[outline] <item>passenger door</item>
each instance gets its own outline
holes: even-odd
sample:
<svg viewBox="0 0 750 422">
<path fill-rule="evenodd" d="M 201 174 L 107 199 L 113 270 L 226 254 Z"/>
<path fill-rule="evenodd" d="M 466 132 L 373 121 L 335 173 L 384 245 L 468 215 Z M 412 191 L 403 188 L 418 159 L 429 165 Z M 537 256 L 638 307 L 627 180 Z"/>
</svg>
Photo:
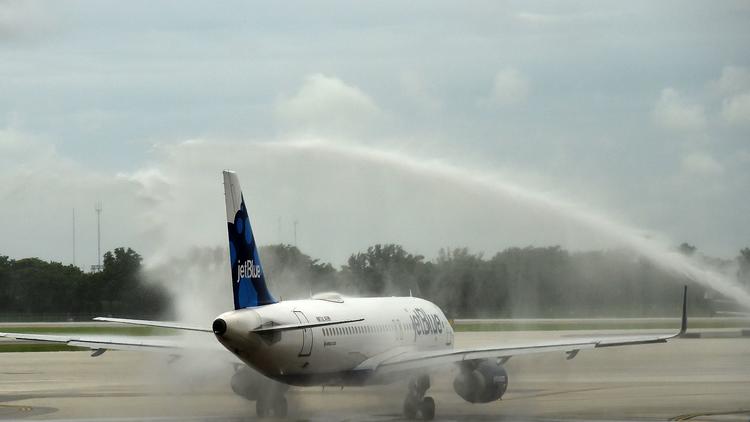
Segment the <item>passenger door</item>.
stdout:
<svg viewBox="0 0 750 422">
<path fill-rule="evenodd" d="M 302 346 L 298 356 L 303 357 L 310 356 L 311 354 L 313 343 L 313 332 L 311 328 L 304 328 L 303 331 L 303 337 Z M 309 321 L 305 315 L 302 311 L 293 311 L 296 317 L 300 323 L 308 323 Z"/>
</svg>

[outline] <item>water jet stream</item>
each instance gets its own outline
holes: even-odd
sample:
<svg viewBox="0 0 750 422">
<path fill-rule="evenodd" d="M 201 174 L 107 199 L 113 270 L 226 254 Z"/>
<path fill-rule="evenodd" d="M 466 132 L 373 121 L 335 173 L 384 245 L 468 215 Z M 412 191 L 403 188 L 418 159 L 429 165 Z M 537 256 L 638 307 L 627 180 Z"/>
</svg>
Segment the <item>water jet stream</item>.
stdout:
<svg viewBox="0 0 750 422">
<path fill-rule="evenodd" d="M 350 159 L 361 160 L 379 165 L 394 167 L 417 176 L 439 178 L 456 185 L 482 189 L 494 195 L 499 195 L 542 208 L 557 215 L 588 227 L 637 252 L 665 270 L 687 278 L 736 301 L 750 310 L 750 293 L 733 280 L 711 269 L 703 268 L 697 263 L 680 253 L 651 239 L 643 238 L 640 231 L 583 207 L 542 192 L 503 180 L 497 174 L 476 171 L 441 162 L 416 159 L 402 153 L 363 146 L 354 146 L 319 140 L 307 140 L 305 141 L 265 143 L 262 146 L 274 149 L 301 151 L 307 150 L 329 154 L 335 154 Z"/>
</svg>

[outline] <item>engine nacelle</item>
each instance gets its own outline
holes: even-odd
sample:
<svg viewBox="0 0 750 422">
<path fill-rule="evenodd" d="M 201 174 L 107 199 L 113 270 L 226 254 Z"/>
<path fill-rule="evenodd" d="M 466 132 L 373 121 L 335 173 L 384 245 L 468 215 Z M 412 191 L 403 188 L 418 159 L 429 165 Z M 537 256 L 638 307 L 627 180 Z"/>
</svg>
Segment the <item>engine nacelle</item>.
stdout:
<svg viewBox="0 0 750 422">
<path fill-rule="evenodd" d="M 261 374 L 252 368 L 246 366 L 237 370 L 231 379 L 231 387 L 234 393 L 248 400 L 253 401 L 272 396 L 275 394 L 282 395 L 288 390 L 288 386 L 275 381 Z"/>
<path fill-rule="evenodd" d="M 235 394 L 243 397 L 248 400 L 255 401 L 263 391 L 264 384 L 266 384 L 263 376 L 256 371 L 248 367 L 245 367 L 238 370 L 231 378 L 231 387 Z"/>
<path fill-rule="evenodd" d="M 466 401 L 472 403 L 486 403 L 500 399 L 507 389 L 508 383 L 508 378 L 507 373 L 502 366 L 488 361 L 483 361 L 475 367 L 464 367 L 454 380 L 453 385 L 455 392 Z"/>
</svg>

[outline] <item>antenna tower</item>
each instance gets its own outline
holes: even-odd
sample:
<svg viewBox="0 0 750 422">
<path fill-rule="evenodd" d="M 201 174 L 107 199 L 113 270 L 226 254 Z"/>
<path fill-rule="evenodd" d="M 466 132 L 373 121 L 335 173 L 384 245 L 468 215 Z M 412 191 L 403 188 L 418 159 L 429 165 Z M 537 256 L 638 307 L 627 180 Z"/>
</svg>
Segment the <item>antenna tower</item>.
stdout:
<svg viewBox="0 0 750 422">
<path fill-rule="evenodd" d="M 75 208 L 73 208 L 72 215 L 72 260 L 73 266 L 76 266 L 76 219 Z"/>
<path fill-rule="evenodd" d="M 95 211 L 97 214 L 97 263 L 94 267 L 92 264 L 92 271 L 96 272 L 98 271 L 102 271 L 101 258 L 101 233 L 100 220 L 102 209 L 102 205 L 100 200 L 95 205 Z"/>
</svg>

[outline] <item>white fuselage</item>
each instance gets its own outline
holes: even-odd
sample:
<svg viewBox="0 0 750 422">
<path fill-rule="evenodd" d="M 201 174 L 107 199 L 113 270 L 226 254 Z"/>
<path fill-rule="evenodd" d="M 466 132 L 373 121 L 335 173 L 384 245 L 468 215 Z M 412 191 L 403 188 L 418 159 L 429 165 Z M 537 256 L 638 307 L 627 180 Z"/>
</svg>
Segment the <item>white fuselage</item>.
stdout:
<svg viewBox="0 0 750 422">
<path fill-rule="evenodd" d="M 453 347 L 453 330 L 440 308 L 426 300 L 410 297 L 370 298 L 342 298 L 335 296 L 325 299 L 290 300 L 264 306 L 227 312 L 219 316 L 227 323 L 227 333 L 216 338 L 229 350 L 245 362 L 267 376 L 286 383 L 296 385 L 346 385 L 390 381 L 367 376 L 368 359 L 414 350 L 439 350 Z M 276 325 L 350 320 L 363 319 L 362 321 L 318 327 L 259 334 L 249 332 L 272 322 Z"/>
</svg>

